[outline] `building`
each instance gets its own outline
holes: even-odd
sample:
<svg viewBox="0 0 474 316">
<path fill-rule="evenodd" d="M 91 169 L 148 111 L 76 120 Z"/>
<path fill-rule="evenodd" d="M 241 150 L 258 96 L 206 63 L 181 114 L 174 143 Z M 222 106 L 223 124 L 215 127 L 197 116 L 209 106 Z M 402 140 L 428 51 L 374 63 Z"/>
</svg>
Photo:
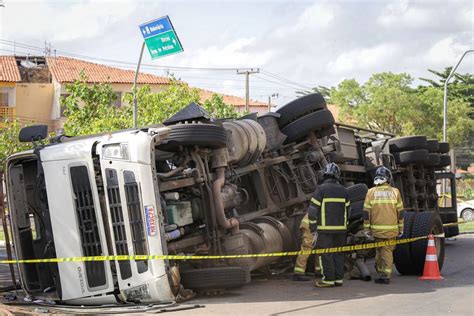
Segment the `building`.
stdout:
<svg viewBox="0 0 474 316">
<path fill-rule="evenodd" d="M 51 131 L 61 128 L 64 122 L 63 111 L 60 104 L 60 98 L 67 96 L 66 85 L 80 79 L 81 73 L 84 74 L 88 84 L 109 83 L 117 95 L 117 101 L 113 104 L 121 107 L 122 97 L 126 92 L 130 92 L 132 88 L 135 72 L 79 59 L 64 57 L 46 57 L 0 56 L 0 122 L 7 118 L 16 118 L 23 123 L 47 124 Z M 140 73 L 138 77 L 138 85 L 149 85 L 152 92 L 157 92 L 167 87 L 170 82 L 168 78 L 145 73 Z M 236 96 L 222 95 L 224 102 L 234 106 L 242 113 L 245 109 L 245 100 Z M 261 114 L 268 112 L 268 104 L 251 100 L 249 110 Z M 201 102 L 211 98 L 214 92 L 200 89 Z"/>
</svg>

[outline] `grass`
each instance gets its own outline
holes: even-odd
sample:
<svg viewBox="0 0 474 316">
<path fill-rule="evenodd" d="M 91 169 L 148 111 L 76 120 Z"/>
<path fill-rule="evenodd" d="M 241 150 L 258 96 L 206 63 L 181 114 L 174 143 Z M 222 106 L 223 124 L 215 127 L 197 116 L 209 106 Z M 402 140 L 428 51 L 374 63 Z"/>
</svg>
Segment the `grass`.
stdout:
<svg viewBox="0 0 474 316">
<path fill-rule="evenodd" d="M 464 232 L 469 232 L 474 231 L 474 221 L 465 222 L 461 219 L 460 218 L 459 225 L 459 230 L 461 233 Z"/>
</svg>

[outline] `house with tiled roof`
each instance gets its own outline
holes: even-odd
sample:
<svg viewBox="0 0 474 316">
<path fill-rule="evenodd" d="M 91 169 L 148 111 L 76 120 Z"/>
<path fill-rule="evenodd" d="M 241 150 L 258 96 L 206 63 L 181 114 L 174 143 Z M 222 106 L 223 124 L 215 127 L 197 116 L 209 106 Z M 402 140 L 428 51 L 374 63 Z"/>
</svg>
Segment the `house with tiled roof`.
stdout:
<svg viewBox="0 0 474 316">
<path fill-rule="evenodd" d="M 6 118 L 16 118 L 25 123 L 46 124 L 51 131 L 61 128 L 64 122 L 63 112 L 60 103 L 61 97 L 67 96 L 66 85 L 80 79 L 82 73 L 88 84 L 109 83 L 117 96 L 114 106 L 121 106 L 122 96 L 132 89 L 135 74 L 134 70 L 128 70 L 68 57 L 36 57 L 14 56 L 0 56 L 0 123 Z M 138 85 L 148 85 L 153 93 L 166 88 L 170 82 L 168 78 L 145 73 L 140 73 L 137 80 Z M 224 102 L 235 106 L 238 110 L 243 112 L 245 108 L 245 100 L 236 96 L 222 95 Z M 267 104 L 251 100 L 249 105 L 250 111 L 262 114 L 268 111 Z M 202 102 L 211 98 L 214 92 L 199 89 Z"/>
</svg>

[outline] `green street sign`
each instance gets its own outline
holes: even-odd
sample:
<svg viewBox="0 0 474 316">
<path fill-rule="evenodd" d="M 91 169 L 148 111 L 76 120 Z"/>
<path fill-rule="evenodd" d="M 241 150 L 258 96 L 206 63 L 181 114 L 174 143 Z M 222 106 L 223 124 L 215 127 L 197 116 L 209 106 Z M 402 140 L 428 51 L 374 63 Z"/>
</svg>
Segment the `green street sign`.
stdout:
<svg viewBox="0 0 474 316">
<path fill-rule="evenodd" d="M 139 26 L 141 32 L 152 59 L 154 59 L 173 54 L 178 53 L 183 51 L 183 48 L 168 16 L 164 16 L 164 17 L 145 23 Z"/>
<path fill-rule="evenodd" d="M 145 39 L 146 44 L 149 52 L 152 58 L 153 59 L 180 52 L 184 50 L 183 49 L 179 41 L 175 32 L 171 30 L 170 31 Z"/>
</svg>

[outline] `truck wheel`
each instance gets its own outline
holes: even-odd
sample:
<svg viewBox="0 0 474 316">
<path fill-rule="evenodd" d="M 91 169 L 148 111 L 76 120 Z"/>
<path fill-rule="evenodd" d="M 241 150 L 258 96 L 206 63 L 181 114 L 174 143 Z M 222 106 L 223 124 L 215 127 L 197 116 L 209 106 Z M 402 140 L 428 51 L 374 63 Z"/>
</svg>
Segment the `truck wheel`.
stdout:
<svg viewBox="0 0 474 316">
<path fill-rule="evenodd" d="M 409 150 L 422 149 L 426 149 L 427 147 L 427 141 L 426 136 L 406 136 L 408 137 L 403 137 L 391 139 L 389 141 L 389 148 L 392 153 L 396 152 L 400 152 Z"/>
<path fill-rule="evenodd" d="M 436 153 L 432 153 L 430 152 L 428 156 L 428 160 L 424 162 L 424 165 L 429 166 L 437 166 L 440 162 L 440 154 Z"/>
<path fill-rule="evenodd" d="M 425 162 L 429 160 L 429 155 L 428 150 L 424 149 L 416 149 L 418 150 L 405 151 L 398 153 L 394 154 L 395 160 L 401 165 L 406 165 L 412 163 L 421 163 Z"/>
<path fill-rule="evenodd" d="M 351 203 L 354 203 L 360 201 L 364 201 L 369 188 L 364 184 L 356 184 L 347 188 L 347 192 Z"/>
<path fill-rule="evenodd" d="M 430 139 L 428 140 L 427 141 L 427 148 L 430 153 L 438 153 L 439 148 L 439 144 L 437 140 L 435 139 Z"/>
<path fill-rule="evenodd" d="M 436 166 L 439 168 L 443 168 L 450 165 L 451 163 L 451 157 L 448 155 L 440 155 L 440 163 Z"/>
<path fill-rule="evenodd" d="M 445 154 L 443 153 L 448 153 L 450 149 L 449 143 L 447 142 L 439 142 L 439 153 Z"/>
<path fill-rule="evenodd" d="M 426 211 L 417 213 L 413 224 L 411 237 L 419 237 L 426 236 L 429 234 L 442 234 L 444 231 L 442 222 L 440 216 L 435 212 Z M 413 272 L 420 275 L 423 271 L 425 261 L 427 245 L 427 239 L 423 239 L 411 243 L 411 253 L 413 264 Z M 444 263 L 445 240 L 444 238 L 435 238 L 435 242 L 437 251 L 437 256 L 440 272 Z"/>
<path fill-rule="evenodd" d="M 172 129 L 169 135 L 159 146 L 160 149 L 167 150 L 172 150 L 177 148 L 180 146 L 199 146 L 211 148 L 220 148 L 226 146 L 227 135 L 224 127 L 212 124 L 190 123 L 192 124 L 179 124 L 168 126 Z"/>
<path fill-rule="evenodd" d="M 296 142 L 304 138 L 312 131 L 316 131 L 331 127 L 335 123 L 334 118 L 332 114 L 329 110 L 320 110 L 306 115 L 290 123 L 280 131 L 288 136 L 285 142 L 286 143 Z"/>
<path fill-rule="evenodd" d="M 349 222 L 351 222 L 358 219 L 363 217 L 363 210 L 364 200 L 360 200 L 352 203 L 351 201 L 351 211 L 349 215 Z"/>
<path fill-rule="evenodd" d="M 460 232 L 459 230 L 459 226 L 451 226 L 446 228 L 448 229 L 447 234 L 445 230 L 445 233 L 447 238 L 452 237 L 458 236 Z"/>
<path fill-rule="evenodd" d="M 411 246 L 409 242 L 405 244 L 401 244 L 397 245 L 393 255 L 394 255 L 394 260 L 395 266 L 398 272 L 403 275 L 408 275 L 413 274 L 412 267 L 413 265 L 411 255 Z M 411 232 L 414 220 L 417 213 L 415 212 L 404 212 L 404 232 L 401 238 L 411 238 Z"/>
<path fill-rule="evenodd" d="M 234 288 L 242 286 L 250 281 L 250 273 L 248 270 L 241 267 L 217 267 L 215 268 L 195 269 L 182 271 L 180 274 L 181 276 L 181 282 L 185 288 L 195 289 L 222 288 Z"/>
<path fill-rule="evenodd" d="M 307 114 L 320 110 L 327 108 L 324 97 L 318 93 L 312 93 L 314 94 L 309 94 L 292 101 L 284 105 L 275 112 L 279 113 L 281 115 L 278 119 L 278 124 L 281 129 L 291 122 Z"/>
</svg>

